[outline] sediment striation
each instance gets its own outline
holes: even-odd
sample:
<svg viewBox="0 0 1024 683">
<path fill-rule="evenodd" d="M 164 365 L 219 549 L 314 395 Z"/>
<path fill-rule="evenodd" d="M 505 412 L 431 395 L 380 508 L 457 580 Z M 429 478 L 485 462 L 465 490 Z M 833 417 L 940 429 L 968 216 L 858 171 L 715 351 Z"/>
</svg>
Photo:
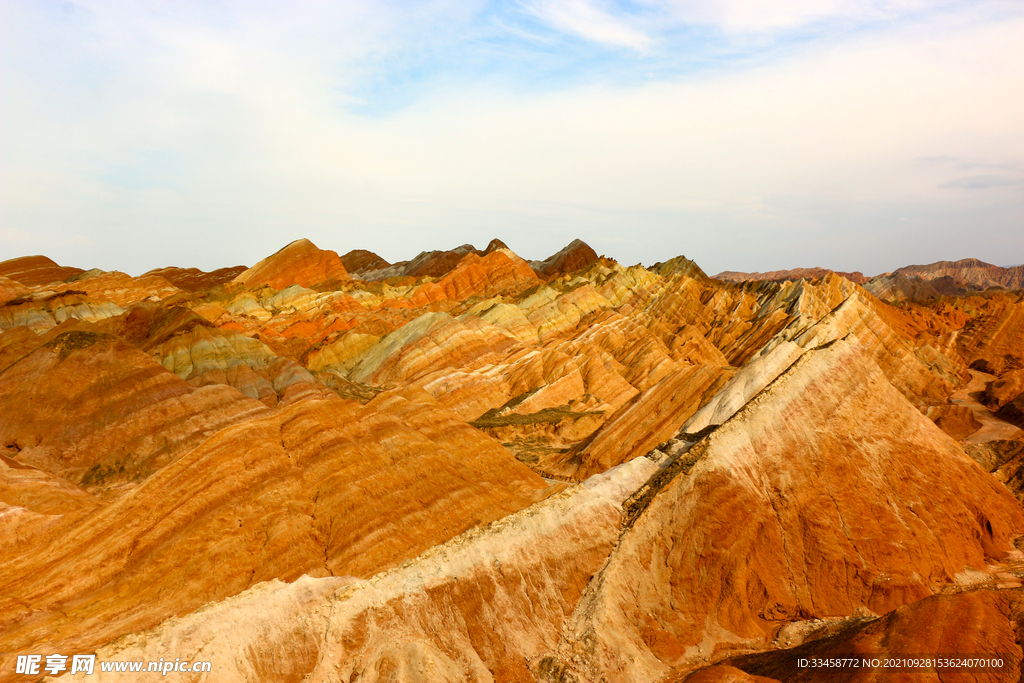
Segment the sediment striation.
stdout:
<svg viewBox="0 0 1024 683">
<path fill-rule="evenodd" d="M 495 238 L 482 250 L 466 244 L 392 263 L 367 250 L 331 251 L 298 239 L 250 268 L 160 268 L 140 275 L 65 267 L 39 255 L 0 262 L 0 681 L 14 681 L 18 654 L 96 653 L 100 660 L 209 660 L 210 674 L 168 673 L 180 681 L 541 681 L 550 683 L 827 680 L 792 668 L 798 656 L 848 652 L 1010 654 L 1017 666 L 979 680 L 1019 679 L 1024 515 L 1024 298 L 1012 273 L 972 260 L 903 269 L 877 279 L 816 269 L 711 278 L 682 255 L 651 267 L 624 266 L 576 240 L 549 258 L 526 261 Z M 130 673 L 98 672 L 81 680 L 135 680 Z"/>
</svg>

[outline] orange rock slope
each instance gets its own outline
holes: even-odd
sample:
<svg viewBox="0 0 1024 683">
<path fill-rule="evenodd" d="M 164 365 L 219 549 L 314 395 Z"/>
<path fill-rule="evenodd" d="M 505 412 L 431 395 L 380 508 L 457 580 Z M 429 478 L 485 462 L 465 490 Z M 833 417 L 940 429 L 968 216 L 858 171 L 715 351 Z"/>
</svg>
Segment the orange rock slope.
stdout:
<svg viewBox="0 0 1024 683">
<path fill-rule="evenodd" d="M 976 680 L 1019 679 L 1018 595 L 1024 570 L 1024 431 L 1021 426 L 1024 300 L 1018 290 L 881 301 L 859 283 L 824 270 L 780 281 L 716 281 L 683 256 L 650 267 L 619 265 L 577 240 L 546 260 L 525 261 L 501 242 L 427 252 L 393 265 L 366 250 L 328 251 L 300 239 L 248 269 L 161 268 L 142 275 L 66 268 L 40 256 L 0 264 L 0 677 L 14 682 L 17 655 L 92 652 L 102 660 L 210 660 L 210 674 L 168 673 L 172 681 L 724 681 L 819 680 L 791 667 L 799 653 L 944 651 L 1010 654 L 1017 666 Z M 96 672 L 97 680 L 135 680 L 129 673 Z"/>
</svg>

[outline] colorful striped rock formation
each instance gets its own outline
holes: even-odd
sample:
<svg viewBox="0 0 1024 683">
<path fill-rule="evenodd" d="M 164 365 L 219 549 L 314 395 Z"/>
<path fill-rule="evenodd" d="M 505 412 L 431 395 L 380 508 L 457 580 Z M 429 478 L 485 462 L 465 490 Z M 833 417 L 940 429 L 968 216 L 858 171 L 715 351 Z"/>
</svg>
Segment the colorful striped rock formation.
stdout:
<svg viewBox="0 0 1024 683">
<path fill-rule="evenodd" d="M 209 661 L 210 672 L 167 671 L 172 681 L 489 682 L 589 683 L 840 680 L 797 663 L 814 657 L 964 654 L 1007 656 L 1002 670 L 885 674 L 848 670 L 842 680 L 1020 680 L 1024 615 L 1024 296 L 1012 274 L 975 261 L 902 269 L 882 280 L 812 268 L 715 280 L 681 255 L 651 267 L 624 266 L 576 240 L 547 259 L 526 261 L 500 241 L 431 251 L 395 263 L 362 249 L 326 250 L 299 239 L 250 268 L 160 268 L 141 275 L 66 267 L 38 255 L 0 262 L 0 680 L 140 681 L 139 672 L 18 674 L 18 656 L 95 653 L 98 662 Z"/>
</svg>

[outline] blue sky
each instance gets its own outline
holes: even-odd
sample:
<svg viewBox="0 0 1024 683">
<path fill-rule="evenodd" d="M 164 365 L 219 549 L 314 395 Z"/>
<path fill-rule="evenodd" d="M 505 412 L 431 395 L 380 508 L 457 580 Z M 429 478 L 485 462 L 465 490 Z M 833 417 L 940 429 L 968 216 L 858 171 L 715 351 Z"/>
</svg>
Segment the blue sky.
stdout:
<svg viewBox="0 0 1024 683">
<path fill-rule="evenodd" d="M 974 257 L 1003 265 L 1024 259 L 1024 4 L 1004 1 L 956 2 L 829 0 L 639 0 L 635 3 L 580 0 L 373 2 L 26 2 L 6 0 L 0 14 L 0 259 L 41 252 L 64 264 L 139 272 L 163 265 L 214 267 L 253 262 L 301 236 L 333 250 L 372 249 L 393 262 L 427 249 L 502 239 L 525 258 L 542 258 L 577 237 L 625 263 L 651 263 L 684 253 L 708 270 L 768 270 L 816 265 L 873 274 L 911 263 Z"/>
</svg>

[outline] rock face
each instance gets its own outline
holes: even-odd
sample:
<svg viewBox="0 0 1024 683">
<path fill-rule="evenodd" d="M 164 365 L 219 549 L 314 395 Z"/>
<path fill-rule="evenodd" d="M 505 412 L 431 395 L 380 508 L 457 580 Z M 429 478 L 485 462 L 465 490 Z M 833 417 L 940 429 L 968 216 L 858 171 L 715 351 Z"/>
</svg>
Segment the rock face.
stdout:
<svg viewBox="0 0 1024 683">
<path fill-rule="evenodd" d="M 353 250 L 340 257 L 343 265 L 350 274 L 361 275 L 368 271 L 377 270 L 389 267 L 391 264 L 373 252 L 365 250 Z"/>
<path fill-rule="evenodd" d="M 231 281 L 246 270 L 246 266 L 236 266 L 232 267 L 222 268 L 209 272 L 205 272 L 195 268 L 164 267 L 147 272 L 144 276 L 152 276 L 161 277 L 180 289 L 192 292 L 205 290 Z"/>
<path fill-rule="evenodd" d="M 568 245 L 543 261 L 530 262 L 533 268 L 541 278 L 550 279 L 556 276 L 577 271 L 598 260 L 598 256 L 591 247 L 579 239 L 573 241 Z"/>
<path fill-rule="evenodd" d="M 168 673 L 169 680 L 570 682 L 802 680 L 785 658 L 800 652 L 841 653 L 846 646 L 881 652 L 999 647 L 1019 658 L 1018 595 L 1024 570 L 1024 431 L 1017 426 L 1024 361 L 1021 293 L 955 281 L 951 272 L 891 275 L 920 281 L 942 296 L 890 296 L 888 304 L 843 274 L 814 270 L 781 281 L 713 279 L 681 255 L 649 268 L 621 265 L 577 241 L 545 261 L 525 261 L 499 240 L 424 253 L 393 265 L 362 249 L 340 256 L 300 239 L 248 269 L 163 268 L 142 275 L 63 268 L 39 256 L 0 263 L 0 664 L 0 681 L 18 681 L 13 658 L 20 654 L 97 652 L 101 660 L 212 660 L 210 674 Z M 97 680 L 133 680 L 138 674 L 97 671 Z"/>
<path fill-rule="evenodd" d="M 1005 268 L 986 263 L 976 259 L 966 259 L 955 262 L 941 261 L 926 265 L 907 266 L 894 271 L 894 275 L 918 276 L 927 281 L 942 277 L 950 277 L 958 283 L 972 285 L 977 289 L 986 289 L 990 287 L 999 287 L 1015 290 L 1024 289 L 1024 266 Z"/>
<path fill-rule="evenodd" d="M 817 279 L 833 273 L 856 284 L 863 285 L 869 280 L 860 272 L 845 272 L 835 271 L 818 267 L 811 268 L 799 268 L 787 270 L 748 273 L 732 271 L 724 271 L 713 276 L 715 279 L 734 282 L 755 281 L 782 281 L 802 279 Z"/>
<path fill-rule="evenodd" d="M 1024 266 L 1004 268 L 985 263 L 976 259 L 965 259 L 957 262 L 942 261 L 927 265 L 908 266 L 869 279 L 860 272 L 839 272 L 817 267 L 754 273 L 724 271 L 714 276 L 715 279 L 733 282 L 758 281 L 772 281 L 777 282 L 801 279 L 816 279 L 832 273 L 864 287 L 877 297 L 886 301 L 900 301 L 909 300 L 928 301 L 944 296 L 962 296 L 993 287 L 1014 290 L 1024 289 Z"/>
<path fill-rule="evenodd" d="M 27 286 L 35 286 L 58 282 L 83 272 L 80 268 L 60 266 L 47 257 L 38 255 L 16 258 L 0 262 L 0 276 Z"/>
<path fill-rule="evenodd" d="M 961 286 L 950 276 L 939 277 L 932 280 L 927 280 L 918 275 L 908 276 L 899 274 L 877 276 L 864 285 L 867 290 L 880 299 L 891 302 L 911 300 L 920 301 L 926 301 L 936 299 L 943 296 L 961 296 L 970 292 L 968 288 Z"/>
<path fill-rule="evenodd" d="M 901 655 L 969 653 L 985 657 L 992 655 L 1005 661 L 1003 667 L 968 671 L 946 670 L 940 675 L 933 671 L 903 671 L 888 674 L 909 680 L 936 681 L 957 679 L 992 681 L 1017 681 L 1021 674 L 1020 626 L 1022 617 L 1024 590 L 1016 588 L 1008 590 L 979 589 L 928 598 L 895 611 L 881 618 L 852 623 L 837 633 L 792 649 L 734 659 L 677 679 L 688 683 L 736 681 L 837 681 L 835 671 L 798 669 L 799 659 L 839 657 L 853 653 L 866 653 L 900 659 Z M 881 680 L 882 670 L 847 670 L 842 680 L 855 682 Z"/>
<path fill-rule="evenodd" d="M 341 280 L 348 279 L 348 273 L 340 258 L 335 252 L 320 250 L 309 240 L 301 239 L 291 243 L 279 251 L 236 276 L 233 281 L 242 283 L 250 287 L 266 285 L 279 290 L 294 284 L 307 287 L 329 280 Z"/>
<path fill-rule="evenodd" d="M 982 262 L 976 259 L 967 259 L 955 262 L 944 261 L 922 266 L 909 266 L 872 278 L 864 287 L 883 300 L 890 301 L 916 300 L 926 301 L 944 297 L 966 296 L 976 292 L 994 288 L 1017 290 L 1024 288 L 1024 266 L 1003 268 Z"/>
<path fill-rule="evenodd" d="M 591 681 L 616 670 L 626 680 L 651 680 L 707 653 L 771 642 L 778 627 L 789 621 L 886 612 L 929 595 L 969 571 L 983 571 L 987 563 L 1009 557 L 1024 517 L 1009 492 L 968 459 L 959 447 L 913 407 L 889 382 L 857 342 L 839 341 L 804 356 L 726 422 L 688 451 L 676 476 L 637 498 L 638 516 L 573 616 L 561 651 Z"/>
</svg>

